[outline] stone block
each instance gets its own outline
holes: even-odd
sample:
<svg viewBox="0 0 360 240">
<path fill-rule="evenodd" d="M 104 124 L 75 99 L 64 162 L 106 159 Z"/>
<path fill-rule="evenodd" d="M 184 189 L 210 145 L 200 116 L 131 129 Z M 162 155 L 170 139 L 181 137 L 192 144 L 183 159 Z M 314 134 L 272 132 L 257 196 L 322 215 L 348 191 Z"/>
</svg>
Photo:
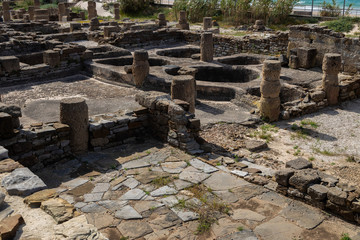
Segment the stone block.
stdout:
<svg viewBox="0 0 360 240">
<path fill-rule="evenodd" d="M 6 218 L 0 222 L 0 239 L 7 240 L 14 239 L 16 235 L 18 229 L 23 223 L 24 225 L 24 220 L 20 214 L 17 214 Z"/>
<path fill-rule="evenodd" d="M 344 206 L 346 205 L 347 193 L 341 190 L 340 188 L 334 187 L 335 188 L 330 188 L 327 194 L 328 199 L 333 203 L 338 204 L 336 205 Z"/>
<path fill-rule="evenodd" d="M 52 67 L 56 67 L 60 66 L 60 53 L 58 51 L 48 50 L 43 52 L 43 59 L 44 63 Z"/>
<path fill-rule="evenodd" d="M 11 73 L 16 72 L 20 70 L 20 63 L 18 58 L 14 56 L 1 56 L 0 58 L 0 62 L 2 71 L 4 71 L 8 73 Z"/>
<path fill-rule="evenodd" d="M 316 58 L 317 52 L 316 48 L 309 48 L 301 47 L 297 49 L 297 54 L 299 61 L 299 67 L 302 68 L 308 69 L 314 67 L 315 67 L 316 62 Z"/>
<path fill-rule="evenodd" d="M 311 197 L 313 200 L 318 201 L 322 201 L 326 200 L 328 191 L 329 191 L 328 187 L 319 184 L 315 184 L 315 185 L 310 186 L 307 191 L 307 192 Z"/>
<path fill-rule="evenodd" d="M 295 171 L 291 169 L 283 169 L 276 172 L 275 173 L 275 179 L 277 183 L 283 186 L 288 186 L 289 184 L 289 178 L 293 175 Z"/>
<path fill-rule="evenodd" d="M 0 138 L 8 138 L 14 135 L 13 124 L 12 118 L 10 114 L 4 112 L 0 112 Z"/>
<path fill-rule="evenodd" d="M 118 31 L 118 27 L 116 26 L 105 26 L 104 29 L 104 37 L 108 38 L 110 37 L 112 32 L 116 32 Z"/>
<path fill-rule="evenodd" d="M 70 32 L 75 32 L 73 31 L 81 30 L 81 23 L 70 23 Z"/>
<path fill-rule="evenodd" d="M 311 169 L 306 169 L 295 172 L 294 174 L 291 178 L 290 176 L 289 183 L 292 187 L 293 186 L 303 192 L 306 192 L 309 185 L 310 186 L 311 184 L 315 184 L 320 182 L 320 178 L 318 172 L 318 171 Z"/>
<path fill-rule="evenodd" d="M 296 170 L 299 170 L 308 168 L 312 168 L 312 163 L 305 159 L 300 157 L 301 158 L 299 158 L 286 162 L 286 167 L 288 168 L 292 168 Z"/>
</svg>

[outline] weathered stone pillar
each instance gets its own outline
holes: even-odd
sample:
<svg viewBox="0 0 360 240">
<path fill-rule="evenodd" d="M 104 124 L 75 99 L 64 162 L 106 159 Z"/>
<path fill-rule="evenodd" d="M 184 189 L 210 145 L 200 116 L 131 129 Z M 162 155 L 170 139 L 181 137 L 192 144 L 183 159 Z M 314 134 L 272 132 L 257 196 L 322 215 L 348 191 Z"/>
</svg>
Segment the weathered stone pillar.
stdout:
<svg viewBox="0 0 360 240">
<path fill-rule="evenodd" d="M 203 30 L 205 31 L 211 28 L 212 28 L 212 18 L 210 17 L 204 17 L 203 20 Z"/>
<path fill-rule="evenodd" d="M 179 99 L 189 103 L 190 107 L 189 108 L 189 112 L 194 113 L 195 113 L 195 106 L 196 96 L 195 81 L 194 77 L 189 75 L 180 75 L 178 76 L 174 76 L 172 80 L 171 89 L 171 99 Z"/>
<path fill-rule="evenodd" d="M 325 92 L 327 100 L 329 105 L 334 105 L 338 103 L 339 91 L 339 89 L 338 74 L 341 69 L 341 56 L 340 54 L 330 53 L 326 53 L 323 59 L 322 71 L 323 69 L 322 86 Z"/>
<path fill-rule="evenodd" d="M 86 19 L 85 14 L 85 13 L 86 12 L 82 11 L 80 13 L 80 17 L 83 21 L 84 20 Z"/>
<path fill-rule="evenodd" d="M 34 6 L 29 6 L 28 8 L 29 18 L 30 16 L 30 21 L 34 21 L 34 10 L 35 10 Z"/>
<path fill-rule="evenodd" d="M 96 17 L 97 17 L 96 6 L 96 2 L 92 1 L 88 1 L 88 17 L 90 20 Z"/>
<path fill-rule="evenodd" d="M 60 3 L 58 3 L 58 7 L 59 15 L 58 13 L 59 19 L 59 21 L 62 21 L 64 15 L 65 17 L 66 15 L 66 6 L 64 2 Z"/>
<path fill-rule="evenodd" d="M 189 24 L 187 22 L 186 15 L 186 11 L 180 11 L 179 22 L 176 26 L 178 28 L 184 30 L 189 30 Z"/>
<path fill-rule="evenodd" d="M 280 79 L 281 65 L 281 61 L 271 60 L 265 60 L 263 64 L 262 75 L 262 80 L 260 86 L 261 97 L 260 102 L 260 115 L 270 121 L 277 121 L 279 117 L 280 111 L 280 98 L 279 96 L 281 88 Z"/>
<path fill-rule="evenodd" d="M 263 20 L 256 20 L 254 25 L 253 28 L 255 31 L 264 31 L 265 29 L 265 25 Z"/>
<path fill-rule="evenodd" d="M 48 50 L 43 52 L 43 59 L 44 63 L 52 67 L 58 67 L 60 64 L 60 53 L 57 51 L 52 50 Z"/>
<path fill-rule="evenodd" d="M 299 60 L 297 56 L 295 55 L 290 55 L 289 60 L 289 68 L 296 69 L 300 68 L 299 67 Z"/>
<path fill-rule="evenodd" d="M 81 98 L 69 98 L 61 100 L 60 105 L 60 121 L 61 123 L 69 125 L 70 129 L 70 145 L 74 153 L 79 153 L 86 152 L 88 149 L 89 136 L 88 129 L 88 107 L 85 101 L 85 99 Z"/>
<path fill-rule="evenodd" d="M 40 0 L 34 0 L 34 5 L 35 9 L 39 9 L 40 7 Z"/>
<path fill-rule="evenodd" d="M 90 31 L 98 30 L 100 25 L 100 23 L 98 19 L 98 18 L 95 17 L 91 19 L 90 24 Z"/>
<path fill-rule="evenodd" d="M 201 34 L 200 52 L 200 60 L 202 61 L 209 62 L 213 61 L 214 48 L 213 47 L 213 36 L 211 32 L 205 32 Z"/>
<path fill-rule="evenodd" d="M 134 82 L 137 87 L 141 87 L 144 83 L 144 82 L 147 77 L 149 73 L 149 67 L 148 56 L 148 52 L 143 50 L 139 50 L 134 52 L 134 55 L 132 67 L 132 72 L 134 80 Z"/>
<path fill-rule="evenodd" d="M 9 22 L 11 19 L 10 10 L 9 3 L 8 1 L 4 1 L 3 3 L 2 1 L 3 13 L 4 22 Z"/>
<path fill-rule="evenodd" d="M 166 21 L 165 14 L 161 13 L 159 13 L 158 16 L 158 23 L 159 27 L 166 27 L 167 23 Z"/>
<path fill-rule="evenodd" d="M 115 3 L 114 6 L 114 19 L 116 20 L 120 20 L 120 14 L 119 3 Z"/>
</svg>

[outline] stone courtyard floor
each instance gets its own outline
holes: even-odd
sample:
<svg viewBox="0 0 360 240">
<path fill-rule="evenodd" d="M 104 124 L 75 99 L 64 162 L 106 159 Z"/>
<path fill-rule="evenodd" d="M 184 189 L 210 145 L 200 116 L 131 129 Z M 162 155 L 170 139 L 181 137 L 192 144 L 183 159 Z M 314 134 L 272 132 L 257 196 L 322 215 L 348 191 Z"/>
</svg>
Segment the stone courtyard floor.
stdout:
<svg viewBox="0 0 360 240">
<path fill-rule="evenodd" d="M 58 226 L 55 220 L 67 219 L 66 213 L 59 213 L 53 218 L 38 208 L 30 208 L 24 204 L 21 197 L 7 195 L 5 200 L 15 212 L 22 214 L 26 224 L 18 234 L 17 239 L 103 239 L 97 230 L 110 239 L 225 239 L 270 240 L 277 239 L 281 240 L 320 239 L 339 240 L 342 234 L 349 234 L 353 240 L 360 239 L 358 227 L 303 203 L 282 196 L 272 191 L 274 182 L 270 181 L 265 187 L 250 183 L 238 176 L 245 173 L 219 164 L 212 164 L 204 158 L 191 156 L 177 149 L 150 139 L 142 143 L 112 148 L 99 152 L 93 152 L 67 162 L 61 162 L 36 172 L 56 194 L 45 193 L 43 197 L 55 197 L 55 204 L 65 205 L 64 200 L 75 206 L 76 210 L 72 219 Z M 222 162 L 238 165 L 249 164 L 244 158 L 235 163 L 231 158 L 207 155 L 207 159 L 221 158 Z M 252 168 L 261 168 L 264 175 L 271 174 L 271 170 L 253 163 Z M 7 174 L 1 174 L 1 179 Z"/>
</svg>

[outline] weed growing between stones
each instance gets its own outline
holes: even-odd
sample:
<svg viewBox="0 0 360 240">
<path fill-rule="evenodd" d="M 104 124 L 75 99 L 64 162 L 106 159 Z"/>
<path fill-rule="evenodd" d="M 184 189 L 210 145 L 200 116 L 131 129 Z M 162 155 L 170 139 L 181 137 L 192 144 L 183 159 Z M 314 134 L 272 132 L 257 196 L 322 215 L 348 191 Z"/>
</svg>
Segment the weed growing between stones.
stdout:
<svg viewBox="0 0 360 240">
<path fill-rule="evenodd" d="M 171 183 L 173 179 L 169 176 L 163 177 L 165 176 L 162 176 L 158 177 L 152 180 L 152 184 L 158 187 L 161 187 L 166 185 L 170 183 L 170 181 Z"/>
<path fill-rule="evenodd" d="M 352 240 L 349 236 L 349 234 L 348 233 L 344 233 L 341 235 L 341 239 L 339 240 Z"/>
<path fill-rule="evenodd" d="M 263 124 L 255 131 L 250 134 L 250 137 L 259 138 L 265 140 L 267 141 L 265 142 L 269 142 L 274 139 L 273 138 L 272 133 L 274 133 L 278 132 L 278 128 L 274 125 L 268 124 Z"/>
</svg>

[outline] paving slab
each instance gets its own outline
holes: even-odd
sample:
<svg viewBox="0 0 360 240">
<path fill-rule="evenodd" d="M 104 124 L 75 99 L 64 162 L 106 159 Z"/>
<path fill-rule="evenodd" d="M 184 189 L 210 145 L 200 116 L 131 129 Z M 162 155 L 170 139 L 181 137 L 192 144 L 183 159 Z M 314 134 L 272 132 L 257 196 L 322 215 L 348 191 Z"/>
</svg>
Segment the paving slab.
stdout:
<svg viewBox="0 0 360 240">
<path fill-rule="evenodd" d="M 254 229 L 254 233 L 259 236 L 262 240 L 282 240 L 301 239 L 301 234 L 303 230 L 303 229 L 288 221 L 282 217 L 278 216 L 269 221 L 262 224 L 258 226 Z"/>
<path fill-rule="evenodd" d="M 165 205 L 171 208 L 172 207 L 179 203 L 178 199 L 174 196 L 170 196 L 168 197 L 162 198 L 158 201 L 162 202 Z"/>
<path fill-rule="evenodd" d="M 94 202 L 99 201 L 101 200 L 103 195 L 105 194 L 101 192 L 99 193 L 93 193 L 85 194 L 84 197 L 84 202 Z"/>
<path fill-rule="evenodd" d="M 139 182 L 134 178 L 130 178 L 126 179 L 126 180 L 122 182 L 122 185 L 127 187 L 131 189 L 135 188 L 141 183 Z"/>
<path fill-rule="evenodd" d="M 218 171 L 218 169 L 196 158 L 194 158 L 189 161 L 192 166 L 206 173 L 212 173 Z"/>
<path fill-rule="evenodd" d="M 120 197 L 119 200 L 139 200 L 145 196 L 146 194 L 143 190 L 139 189 L 132 189 L 130 190 Z"/>
<path fill-rule="evenodd" d="M 92 191 L 92 193 L 103 193 L 107 191 L 110 187 L 110 183 L 97 183 Z"/>
<path fill-rule="evenodd" d="M 258 240 L 258 239 L 254 233 L 253 231 L 249 230 L 243 230 L 238 232 L 237 232 L 221 237 L 222 240 Z"/>
<path fill-rule="evenodd" d="M 260 214 L 250 210 L 246 209 L 235 209 L 231 218 L 237 220 L 245 220 L 256 221 L 260 222 L 264 220 L 266 217 Z"/>
<path fill-rule="evenodd" d="M 103 212 L 107 211 L 106 210 L 105 208 L 101 206 L 96 203 L 92 202 L 81 208 L 81 211 L 85 213 Z"/>
<path fill-rule="evenodd" d="M 104 201 L 99 201 L 98 204 L 111 211 L 115 211 L 125 206 L 128 202 L 129 201 L 113 200 L 102 200 Z"/>
<path fill-rule="evenodd" d="M 179 162 L 166 162 L 161 164 L 162 169 L 166 172 L 174 174 L 181 173 L 183 169 L 187 167 L 187 163 L 183 161 Z"/>
<path fill-rule="evenodd" d="M 192 186 L 193 184 L 193 183 L 181 180 L 182 179 L 176 179 L 176 181 L 175 179 L 173 183 L 175 186 L 175 188 L 179 191 Z"/>
<path fill-rule="evenodd" d="M 115 217 L 121 219 L 127 219 L 125 220 L 132 219 L 141 219 L 142 217 L 134 208 L 128 205 L 123 207 L 122 208 L 115 212 Z"/>
<path fill-rule="evenodd" d="M 150 223 L 151 227 L 158 230 L 165 229 L 176 225 L 181 223 L 181 221 L 177 215 L 173 212 L 171 211 L 166 214 L 162 215 L 161 215 L 156 218 L 151 220 Z"/>
<path fill-rule="evenodd" d="M 190 166 L 183 170 L 183 172 L 179 175 L 179 179 L 193 183 L 197 184 L 203 181 L 209 177 L 210 177 L 210 174 L 205 173 L 191 166 Z"/>
<path fill-rule="evenodd" d="M 157 197 L 165 195 L 172 195 L 177 194 L 178 191 L 175 189 L 168 186 L 164 186 L 151 192 L 150 195 L 154 197 Z"/>
<path fill-rule="evenodd" d="M 227 190 L 242 186 L 249 185 L 249 183 L 244 180 L 234 176 L 228 173 L 222 172 L 217 172 L 215 173 L 214 173 L 207 179 L 203 182 L 206 187 L 210 188 L 215 191 Z"/>
<path fill-rule="evenodd" d="M 131 239 L 135 239 L 140 238 L 144 236 L 153 232 L 153 230 L 150 226 L 150 225 L 145 222 L 136 220 L 134 221 L 122 221 L 117 227 L 123 236 L 129 237 Z"/>
<path fill-rule="evenodd" d="M 177 208 L 171 208 L 171 209 L 181 220 L 185 222 L 195 220 L 199 218 L 199 215 L 196 213 L 189 210 Z"/>
<path fill-rule="evenodd" d="M 75 179 L 74 179 L 64 183 L 63 185 L 69 188 L 70 190 L 77 187 L 82 186 L 80 185 L 84 184 L 89 181 L 89 179 L 81 178 L 77 178 Z"/>
<path fill-rule="evenodd" d="M 160 207 L 164 206 L 164 204 L 157 201 L 139 201 L 134 205 L 134 209 L 138 212 L 141 213 L 149 210 L 153 210 Z"/>
</svg>

